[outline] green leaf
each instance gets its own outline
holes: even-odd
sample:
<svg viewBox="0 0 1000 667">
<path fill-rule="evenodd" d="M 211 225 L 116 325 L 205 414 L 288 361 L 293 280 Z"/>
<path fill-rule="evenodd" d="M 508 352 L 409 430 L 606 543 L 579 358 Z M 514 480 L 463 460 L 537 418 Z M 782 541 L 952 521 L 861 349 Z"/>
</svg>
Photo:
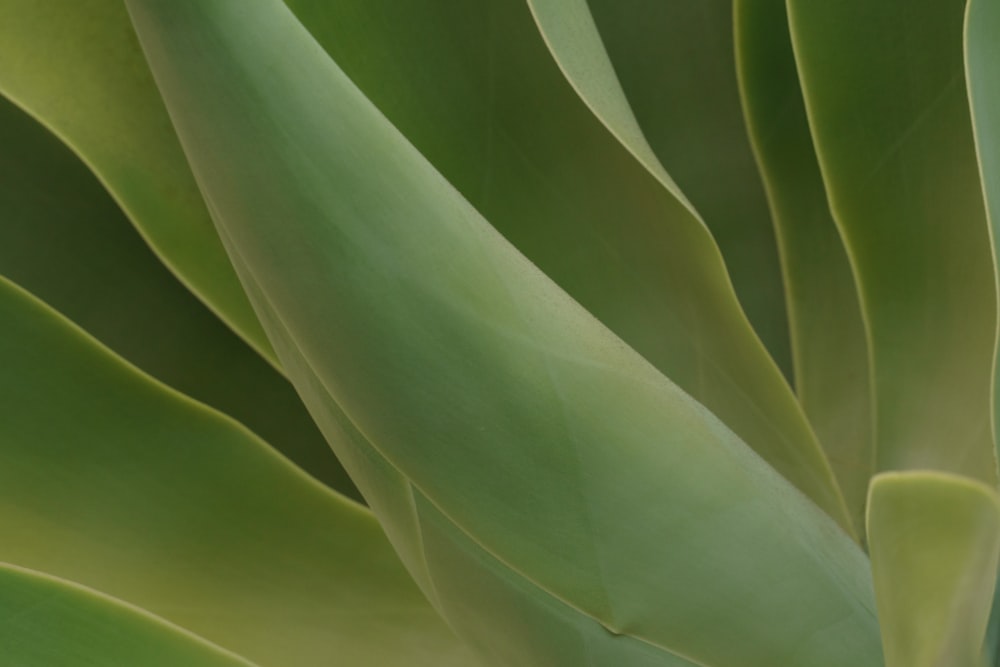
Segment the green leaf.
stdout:
<svg viewBox="0 0 1000 667">
<path fill-rule="evenodd" d="M 670 180 L 660 168 L 659 180 L 607 131 L 573 91 L 546 48 L 526 4 L 504 0 L 399 3 L 392 0 L 343 0 L 335 3 L 297 0 L 289 3 L 345 73 L 487 220 L 545 273 L 651 363 L 719 417 L 788 478 L 846 526 L 849 522 L 829 467 L 795 398 L 740 310 L 718 250 L 706 228 L 673 191 L 663 187 Z"/>
<path fill-rule="evenodd" d="M 0 231 L 0 272 L 48 303 L 131 362 L 176 389 L 239 420 L 320 480 L 353 496 L 358 494 L 286 379 L 229 330 L 163 268 L 95 178 L 58 140 L 9 102 L 0 98 Z"/>
<path fill-rule="evenodd" d="M 771 0 L 737 0 L 734 7 L 737 67 L 748 128 L 766 186 L 779 240 L 787 298 L 797 395 L 828 456 L 856 525 L 864 526 L 864 505 L 873 468 L 872 394 L 866 332 L 849 259 L 830 210 L 810 133 L 794 60 L 785 5 Z"/>
<path fill-rule="evenodd" d="M 504 641 L 512 653 L 543 664 L 546 655 L 532 647 L 542 633 L 555 633 L 595 665 L 618 665 L 640 652 L 650 664 L 678 665 L 678 658 L 713 667 L 754 667 L 792 662 L 803 667 L 881 664 L 866 558 L 841 530 L 706 411 L 609 332 L 506 242 L 378 112 L 280 2 L 129 1 L 133 20 L 214 218 L 281 359 L 422 584 L 452 623 L 485 652 Z M 514 601 L 486 614 L 467 611 L 499 570 L 499 593 Z M 535 613 L 528 629 L 518 608 L 553 609 L 561 615 Z"/>
<path fill-rule="evenodd" d="M 873 478 L 868 505 L 868 533 L 877 602 L 887 667 L 973 667 L 979 664 L 1000 554 L 1000 502 L 994 489 L 963 477 L 932 472 L 884 473 Z"/>
<path fill-rule="evenodd" d="M 998 246 L 1000 218 L 1000 128 L 1000 94 L 995 83 L 1000 75 L 1000 42 L 995 38 L 1000 27 L 1000 9 L 995 3 L 970 0 L 967 5 L 965 25 L 965 70 L 979 166 L 990 227 L 995 260 Z M 1000 663 L 1000 586 L 995 594 L 993 615 L 988 643 L 988 655 L 991 666 Z M 994 435 L 996 433 L 997 415 L 1000 415 L 1000 370 L 994 357 L 993 398 Z"/>
<path fill-rule="evenodd" d="M 621 137 L 633 149 L 647 142 L 655 158 L 675 180 L 710 229 L 724 257 L 737 294 L 751 324 L 786 375 L 792 376 L 788 325 L 775 234 L 761 182 L 747 138 L 734 70 L 732 2 L 669 3 L 658 0 L 594 0 L 575 2 L 534 0 L 530 3 L 558 58 L 572 68 L 566 49 L 577 49 L 584 58 L 586 49 L 604 44 L 612 71 L 599 78 L 576 72 L 569 74 L 586 100 L 607 95 L 606 90 L 615 90 L 618 105 L 625 104 L 617 113 L 597 111 L 614 132 L 629 126 L 636 137 Z M 592 14 L 593 28 L 588 36 L 559 34 L 582 29 L 588 19 L 586 12 Z"/>
<path fill-rule="evenodd" d="M 6 664 L 19 666 L 72 667 L 119 667 L 123 665 L 141 665 L 145 667 L 254 667 L 249 663 L 155 617 L 87 588 L 33 571 L 0 563 L 0 642 Z"/>
<path fill-rule="evenodd" d="M 1000 237 L 1000 89 L 996 84 L 1000 75 L 1000 42 L 996 38 L 996 32 L 1000 27 L 1000 8 L 994 3 L 970 0 L 968 4 L 965 28 L 966 74 L 980 174 L 995 257 Z M 1000 406 L 996 403 L 1000 394 L 996 388 L 1000 380 L 1000 371 L 994 368 L 994 420 L 1000 413 Z"/>
<path fill-rule="evenodd" d="M 788 0 L 792 38 L 812 132 L 830 204 L 855 267 L 862 307 L 869 327 L 873 371 L 876 470 L 933 469 L 955 472 L 995 485 L 997 476 L 991 425 L 991 388 L 997 308 L 990 243 L 979 184 L 963 73 L 962 40 L 963 2 L 930 0 L 895 2 Z"/>
<path fill-rule="evenodd" d="M 312 480 L 238 424 L 143 376 L 60 316 L 5 280 L 0 278 L 0 405 L 4 405 L 0 428 L 0 533 L 0 560 L 78 582 L 142 608 L 263 666 L 292 667 L 341 662 L 348 665 L 471 665 L 473 660 L 409 579 L 370 512 Z"/>
<path fill-rule="evenodd" d="M 107 188 L 156 253 L 180 280 L 264 356 L 273 362 L 273 353 L 249 306 L 216 235 L 137 44 L 125 8 L 119 0 L 58 0 L 40 3 L 33 0 L 0 0 L 0 92 L 30 113 L 76 151 Z"/>
</svg>

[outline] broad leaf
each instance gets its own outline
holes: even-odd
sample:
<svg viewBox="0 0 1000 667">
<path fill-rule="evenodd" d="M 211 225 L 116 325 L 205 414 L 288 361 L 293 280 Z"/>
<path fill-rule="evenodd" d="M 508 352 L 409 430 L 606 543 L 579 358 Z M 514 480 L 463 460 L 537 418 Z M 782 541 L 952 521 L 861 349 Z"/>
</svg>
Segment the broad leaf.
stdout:
<svg viewBox="0 0 1000 667">
<path fill-rule="evenodd" d="M 287 380 L 218 320 L 161 265 L 90 172 L 54 137 L 6 100 L 0 101 L 0 272 L 44 300 L 128 360 L 178 390 L 237 419 L 319 479 L 343 492 L 357 493 Z"/>
<path fill-rule="evenodd" d="M 511 242 L 569 294 L 678 385 L 709 408 L 752 447 L 846 526 L 846 513 L 823 454 L 792 393 L 750 327 L 737 302 L 717 248 L 707 230 L 680 198 L 631 154 L 581 102 L 550 55 L 525 3 L 502 0 L 398 3 L 393 0 L 344 0 L 336 3 L 294 0 L 289 3 L 341 68 L 441 173 Z"/>
<path fill-rule="evenodd" d="M 651 664 L 678 665 L 678 657 L 713 667 L 751 667 L 780 664 L 791 655 L 801 667 L 881 664 L 866 558 L 841 530 L 704 409 L 614 336 L 511 247 L 383 117 L 280 2 L 129 1 L 137 30 L 220 232 L 283 362 L 344 460 L 433 601 L 485 653 L 500 640 L 516 645 L 513 654 L 543 661 L 532 642 L 549 630 L 594 665 L 616 665 L 640 652 Z M 511 601 L 490 614 L 469 615 L 470 588 L 493 585 Z M 518 609 L 539 608 L 529 629 Z"/>
<path fill-rule="evenodd" d="M 994 489 L 968 479 L 939 473 L 909 472 L 879 474 L 872 482 L 868 507 L 868 535 L 876 594 L 887 667 L 978 667 L 980 661 L 1000 553 L 1000 502 Z"/>
<path fill-rule="evenodd" d="M 977 169 L 963 73 L 962 23 L 964 2 L 923 0 L 898 2 L 788 0 L 792 38 L 812 133 L 830 204 L 855 268 L 861 302 L 869 329 L 873 378 L 876 470 L 933 469 L 955 472 L 995 485 L 997 476 L 991 425 L 992 368 L 997 322 L 992 256 Z"/>
<path fill-rule="evenodd" d="M 239 425 L 140 374 L 61 317 L 5 280 L 0 278 L 0 405 L 4 405 L 0 428 L 0 560 L 73 580 L 145 609 L 265 667 L 311 666 L 333 662 L 349 665 L 471 665 L 471 656 L 441 621 L 406 574 L 370 512 L 312 480 Z"/>
<path fill-rule="evenodd" d="M 164 263 L 211 308 L 263 355 L 273 361 L 273 355 L 219 243 L 142 56 L 121 0 L 0 0 L 0 92 L 36 117 L 76 151 L 103 182 Z"/>
<path fill-rule="evenodd" d="M 155 617 L 84 587 L 18 567 L 0 563 L 0 643 L 5 664 L 19 667 L 118 667 L 126 665 L 149 667 L 254 667 L 249 663 Z"/>
<path fill-rule="evenodd" d="M 770 0 L 736 0 L 735 9 L 737 66 L 749 132 L 767 189 L 780 245 L 788 305 L 796 392 L 828 455 L 856 524 L 863 527 L 864 505 L 873 465 L 872 441 L 874 434 L 866 332 L 849 259 L 830 210 L 810 133 L 793 55 L 784 3 Z"/>
<path fill-rule="evenodd" d="M 620 86 L 621 98 L 656 158 L 671 175 L 707 225 L 720 248 L 738 296 L 752 325 L 786 375 L 792 376 L 788 326 L 775 235 L 760 178 L 748 142 L 734 69 L 732 1 L 714 0 L 692 3 L 651 0 L 580 0 L 574 1 L 530 0 L 557 58 L 568 64 L 563 49 L 572 48 L 584 52 L 588 44 L 603 44 L 613 69 L 611 89 L 594 77 L 580 94 L 590 100 Z M 590 13 L 596 30 L 588 39 L 574 33 Z M 615 131 L 627 122 L 621 112 L 613 117 L 598 112 Z M 572 81 L 584 87 L 588 83 L 580 73 L 567 71 Z"/>
</svg>

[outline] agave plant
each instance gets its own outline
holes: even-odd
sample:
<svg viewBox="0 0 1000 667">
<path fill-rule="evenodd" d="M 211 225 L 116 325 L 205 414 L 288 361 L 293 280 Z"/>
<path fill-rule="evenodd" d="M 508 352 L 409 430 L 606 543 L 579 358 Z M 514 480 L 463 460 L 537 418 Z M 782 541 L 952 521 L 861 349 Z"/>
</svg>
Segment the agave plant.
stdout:
<svg viewBox="0 0 1000 667">
<path fill-rule="evenodd" d="M 1000 5 L 993 1 L 707 0 L 0 0 L 0 663 L 33 667 L 93 665 L 779 667 L 978 667 L 1000 664 L 1000 603 L 991 619 L 1000 550 L 996 423 L 997 269 L 990 220 L 1000 221 Z"/>
</svg>

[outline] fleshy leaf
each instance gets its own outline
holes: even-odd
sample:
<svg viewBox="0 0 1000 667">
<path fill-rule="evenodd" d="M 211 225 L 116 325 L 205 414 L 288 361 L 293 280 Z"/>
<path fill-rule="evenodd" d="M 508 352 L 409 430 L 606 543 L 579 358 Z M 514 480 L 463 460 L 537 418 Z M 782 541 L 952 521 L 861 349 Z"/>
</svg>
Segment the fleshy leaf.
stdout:
<svg viewBox="0 0 1000 667">
<path fill-rule="evenodd" d="M 271 362 L 274 355 L 242 291 L 213 228 L 141 53 L 124 6 L 119 0 L 0 0 L 0 92 L 42 122 L 78 153 L 108 189 L 160 258 L 200 299 Z"/>
<path fill-rule="evenodd" d="M 126 665 L 150 667 L 254 667 L 250 663 L 153 616 L 84 587 L 40 573 L 0 563 L 0 645 L 5 663 L 12 666 L 77 667 L 116 667 Z"/>
<path fill-rule="evenodd" d="M 784 3 L 767 0 L 737 0 L 734 4 L 737 64 L 748 128 L 767 189 L 779 242 L 787 297 L 796 392 L 827 453 L 856 525 L 862 526 L 869 479 L 873 473 L 873 448 L 872 394 L 866 332 L 850 261 L 830 210 L 810 133 L 794 60 Z"/>
<path fill-rule="evenodd" d="M 791 377 L 788 324 L 774 232 L 761 182 L 746 135 L 734 70 L 732 2 L 673 3 L 651 0 L 529 0 L 537 19 L 555 56 L 578 91 L 613 132 L 655 173 L 668 173 L 676 183 L 710 229 L 722 253 L 740 301 L 752 325 L 780 367 Z"/>
<path fill-rule="evenodd" d="M 811 129 L 831 208 L 853 262 L 863 311 L 869 330 L 873 373 L 876 470 L 933 469 L 961 474 L 994 485 L 998 476 L 991 427 L 991 387 L 997 311 L 990 243 L 979 182 L 963 73 L 962 3 L 921 0 L 895 2 L 788 0 L 792 39 Z"/>
<path fill-rule="evenodd" d="M 0 427 L 0 560 L 81 583 L 144 609 L 265 667 L 304 667 L 333 662 L 362 665 L 472 665 L 473 659 L 413 585 L 369 511 L 309 478 L 241 426 L 144 376 L 26 293 L 0 277 L 0 405 L 4 406 Z"/>
<path fill-rule="evenodd" d="M 993 489 L 963 477 L 931 472 L 884 473 L 873 478 L 868 505 L 868 536 L 878 609 L 887 667 L 979 667 L 1000 553 L 1000 500 Z"/>
<path fill-rule="evenodd" d="M 280 2 L 136 0 L 128 4 L 145 50 L 218 227 L 281 359 L 379 516 L 432 600 L 486 654 L 492 641 L 513 641 L 537 659 L 513 603 L 477 619 L 465 614 L 468 586 L 486 585 L 492 567 L 500 567 L 506 591 L 529 606 L 563 603 L 577 631 L 568 636 L 592 665 L 620 665 L 643 642 L 649 664 L 676 665 L 679 658 L 711 667 L 763 667 L 792 661 L 802 667 L 881 664 L 866 559 L 854 543 L 826 516 L 745 446 L 720 422 L 607 330 L 504 240 L 378 112 Z M 493 560 L 463 557 L 459 537 Z M 339 438 L 333 426 L 345 418 L 355 433 Z M 403 502 L 407 485 L 413 498 L 408 509 Z M 440 539 L 424 524 L 437 521 Z M 563 623 L 539 613 L 537 622 Z M 623 640 L 598 642 L 610 632 Z"/>
<path fill-rule="evenodd" d="M 845 526 L 849 523 L 830 468 L 792 392 L 742 314 L 716 246 L 702 222 L 692 213 L 661 168 L 659 178 L 623 146 L 580 100 L 552 59 L 525 3 L 502 0 L 398 3 L 394 0 L 343 0 L 336 3 L 296 0 L 288 3 L 352 81 L 499 232 L 569 294 L 680 387 L 711 410 L 739 436 Z"/>
<path fill-rule="evenodd" d="M 64 314 L 118 354 L 170 386 L 239 420 L 321 481 L 354 497 L 357 492 L 286 379 L 216 318 L 161 265 L 94 177 L 66 147 L 10 102 L 0 99 L 0 260 L 0 272 Z"/>
</svg>

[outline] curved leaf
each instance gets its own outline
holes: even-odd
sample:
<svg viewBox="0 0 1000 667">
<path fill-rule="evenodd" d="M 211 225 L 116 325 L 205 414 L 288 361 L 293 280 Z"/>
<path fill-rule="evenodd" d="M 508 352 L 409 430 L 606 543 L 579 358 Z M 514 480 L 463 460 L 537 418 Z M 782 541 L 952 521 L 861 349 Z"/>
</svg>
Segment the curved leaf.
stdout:
<svg viewBox="0 0 1000 667">
<path fill-rule="evenodd" d="M 143 376 L 27 294 L 0 278 L 0 406 L 0 452 L 3 458 L 0 474 L 0 559 L 78 582 L 145 609 L 263 666 L 308 666 L 338 662 L 363 665 L 470 665 L 473 661 L 408 578 L 370 512 L 314 482 L 239 425 Z"/>
<path fill-rule="evenodd" d="M 475 618 L 467 617 L 468 586 L 482 587 L 491 575 L 486 563 L 461 556 L 458 537 L 473 543 L 503 568 L 503 590 L 528 607 L 564 601 L 578 630 L 570 639 L 594 665 L 619 665 L 645 643 L 649 664 L 677 665 L 677 655 L 713 667 L 751 667 L 792 662 L 803 667 L 881 664 L 866 560 L 855 544 L 718 421 L 597 322 L 498 235 L 379 113 L 280 3 L 129 1 L 136 28 L 217 224 L 285 366 L 330 432 L 345 417 L 357 436 L 331 438 L 363 491 L 393 531 L 415 574 L 452 622 L 485 651 L 506 637 L 536 659 L 515 604 Z M 423 524 L 433 520 L 457 538 L 440 538 Z M 551 616 L 543 629 L 567 637 Z M 633 639 L 600 643 L 609 632 Z M 413 495 L 408 509 L 403 502 L 406 486 Z"/>
<path fill-rule="evenodd" d="M 295 0 L 289 3 L 343 70 L 418 149 L 513 244 L 567 292 L 655 366 L 713 412 L 783 474 L 846 526 L 850 524 L 827 462 L 795 398 L 741 312 L 716 244 L 676 191 L 663 187 L 670 180 L 660 168 L 659 180 L 607 131 L 575 94 L 550 56 L 525 3 L 502 0 L 398 3 L 392 0 L 346 0 L 335 3 Z"/>
<path fill-rule="evenodd" d="M 767 189 L 780 245 L 789 316 L 796 392 L 827 453 L 856 525 L 862 526 L 869 479 L 874 472 L 872 400 L 866 331 L 850 262 L 829 207 L 809 129 L 790 40 L 785 4 L 769 0 L 737 0 L 734 4 L 736 37 L 737 67 L 748 128 Z"/>
<path fill-rule="evenodd" d="M 1000 12 L 997 3 L 968 0 L 965 24 L 965 70 L 979 166 L 990 227 L 995 263 L 1000 233 L 1000 154 L 1000 95 L 996 83 L 1000 74 L 1000 44 L 996 38 L 1000 23 Z M 988 655 L 991 665 L 1000 664 L 1000 586 L 995 594 L 993 618 L 991 622 Z M 1000 413 L 1000 368 L 994 355 L 993 398 L 994 438 L 996 438 L 997 417 Z"/>
<path fill-rule="evenodd" d="M 0 563 L 0 645 L 3 649 L 4 660 L 8 665 L 58 667 L 118 667 L 124 665 L 141 665 L 145 667 L 252 667 L 251 663 L 226 652 L 155 617 L 84 587 L 18 567 Z"/>
<path fill-rule="evenodd" d="M 732 2 L 715 0 L 693 3 L 673 3 L 656 0 L 533 0 L 529 1 L 551 48 L 584 99 L 649 169 L 667 170 L 702 217 L 718 243 L 741 304 L 759 336 L 787 376 L 792 376 L 788 326 L 775 235 L 760 178 L 746 136 L 734 70 Z"/>
<path fill-rule="evenodd" d="M 868 533 L 877 602 L 887 667 L 975 667 L 982 664 L 980 660 L 1000 554 L 1000 501 L 994 489 L 968 479 L 937 472 L 882 473 L 873 479 L 868 504 Z"/>
<path fill-rule="evenodd" d="M 962 3 L 931 0 L 892 2 L 788 0 L 792 39 L 812 132 L 830 203 L 855 267 L 861 302 L 870 332 L 876 430 L 875 451 L 876 470 L 929 469 L 956 472 L 994 485 L 998 481 L 991 427 L 991 386 L 997 312 L 990 244 L 977 173 L 962 63 Z"/>
<path fill-rule="evenodd" d="M 0 0 L 0 92 L 33 115 L 76 151 L 108 189 L 160 258 L 198 297 L 271 362 L 274 355 L 242 291 L 213 228 L 143 59 L 124 7 L 119 0 L 59 0 L 41 3 L 31 0 Z"/>
<path fill-rule="evenodd" d="M 358 494 L 287 380 L 211 314 L 161 266 L 90 172 L 49 133 L 6 100 L 0 99 L 0 232 L 0 272 L 57 309 L 128 360 L 178 390 L 241 421 L 320 480 L 351 495 Z"/>
</svg>

